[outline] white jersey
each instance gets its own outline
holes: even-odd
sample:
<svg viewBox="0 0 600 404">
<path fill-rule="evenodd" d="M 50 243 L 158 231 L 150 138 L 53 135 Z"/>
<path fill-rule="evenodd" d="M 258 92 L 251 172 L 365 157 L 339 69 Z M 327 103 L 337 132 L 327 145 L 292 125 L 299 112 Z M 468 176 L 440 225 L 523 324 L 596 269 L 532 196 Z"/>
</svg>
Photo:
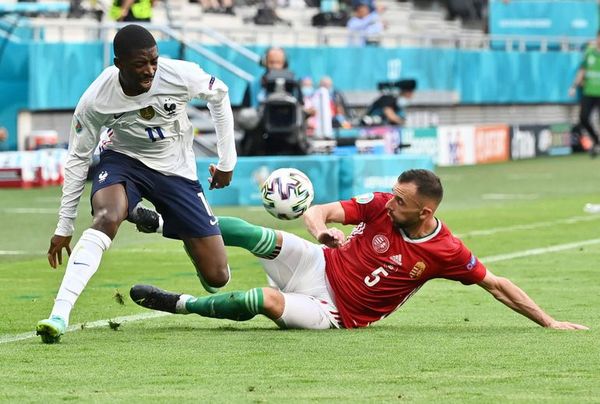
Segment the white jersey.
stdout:
<svg viewBox="0 0 600 404">
<path fill-rule="evenodd" d="M 99 140 L 102 126 L 113 130 L 109 140 L 103 144 L 104 149 L 111 150 L 130 156 L 151 168 L 166 175 L 179 176 L 197 181 L 196 162 L 192 147 L 193 139 L 193 129 L 186 112 L 187 103 L 194 98 L 200 98 L 207 101 L 216 129 L 219 160 L 216 168 L 222 171 L 233 171 L 237 158 L 233 133 L 233 119 L 227 86 L 221 81 L 203 71 L 197 64 L 184 61 L 159 58 L 157 70 L 151 87 L 148 92 L 135 96 L 125 96 L 119 81 L 119 70 L 114 66 L 105 69 L 81 97 L 74 114 L 69 143 L 69 154 L 65 167 L 65 178 L 58 225 L 55 234 L 67 236 L 72 234 L 79 200 L 82 194 L 91 158 Z"/>
</svg>

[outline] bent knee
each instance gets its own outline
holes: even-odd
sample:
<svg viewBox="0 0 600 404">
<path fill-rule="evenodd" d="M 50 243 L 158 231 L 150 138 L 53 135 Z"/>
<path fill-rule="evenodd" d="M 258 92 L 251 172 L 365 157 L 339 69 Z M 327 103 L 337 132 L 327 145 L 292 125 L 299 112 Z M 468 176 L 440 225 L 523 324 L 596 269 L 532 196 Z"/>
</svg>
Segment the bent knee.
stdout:
<svg viewBox="0 0 600 404">
<path fill-rule="evenodd" d="M 199 271 L 201 273 L 202 277 L 207 284 L 212 287 L 216 288 L 220 288 L 224 286 L 229 282 L 230 276 L 230 270 L 228 265 L 216 267 Z"/>
<path fill-rule="evenodd" d="M 110 210 L 106 208 L 96 210 L 94 214 L 93 223 L 92 227 L 103 232 L 113 238 L 118 228 L 122 222 L 125 218 L 123 214 L 114 210 Z"/>
<path fill-rule="evenodd" d="M 279 290 L 273 288 L 265 287 L 262 288 L 263 296 L 263 308 L 264 314 L 272 320 L 276 320 L 280 318 L 283 314 L 285 306 L 285 299 L 283 295 Z"/>
</svg>

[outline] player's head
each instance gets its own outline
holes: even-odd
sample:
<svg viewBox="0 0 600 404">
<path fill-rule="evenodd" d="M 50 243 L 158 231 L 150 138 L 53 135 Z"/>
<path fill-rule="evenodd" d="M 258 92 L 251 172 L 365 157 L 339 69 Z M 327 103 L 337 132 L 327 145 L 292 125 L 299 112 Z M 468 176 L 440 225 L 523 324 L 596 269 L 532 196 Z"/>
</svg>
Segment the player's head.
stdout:
<svg viewBox="0 0 600 404">
<path fill-rule="evenodd" d="M 114 60 L 115 65 L 120 71 L 119 78 L 124 91 L 128 95 L 138 95 L 147 91 L 151 88 L 158 61 L 158 51 L 155 39 L 149 31 L 138 25 L 131 24 L 126 26 L 117 32 L 113 41 L 113 45 L 115 57 Z"/>
<path fill-rule="evenodd" d="M 267 70 L 279 70 L 286 69 L 288 66 L 287 57 L 284 50 L 278 47 L 272 47 L 267 50 L 265 54 L 263 63 Z"/>
<path fill-rule="evenodd" d="M 393 188 L 394 197 L 390 199 L 386 205 L 389 214 L 394 223 L 400 227 L 405 228 L 416 226 L 433 216 L 443 197 L 443 189 L 439 177 L 429 170 L 419 169 L 412 169 L 404 172 L 399 176 L 397 182 Z"/>
</svg>

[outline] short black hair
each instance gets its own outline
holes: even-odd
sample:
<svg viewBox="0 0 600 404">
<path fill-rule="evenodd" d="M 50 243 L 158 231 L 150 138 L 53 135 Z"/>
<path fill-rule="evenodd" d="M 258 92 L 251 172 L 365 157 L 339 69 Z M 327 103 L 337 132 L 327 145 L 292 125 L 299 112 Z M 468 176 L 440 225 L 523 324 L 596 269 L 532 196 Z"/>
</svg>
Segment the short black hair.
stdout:
<svg viewBox="0 0 600 404">
<path fill-rule="evenodd" d="M 415 91 L 417 86 L 417 81 L 414 79 L 405 79 L 403 80 L 399 80 L 397 83 L 398 89 L 399 87 L 401 91 L 412 92 L 410 91 Z"/>
<path fill-rule="evenodd" d="M 427 198 L 433 199 L 438 204 L 440 203 L 443 197 L 443 189 L 441 181 L 437 175 L 430 170 L 420 169 L 411 169 L 403 172 L 398 178 L 398 183 L 413 183 L 417 186 L 417 193 Z"/>
<path fill-rule="evenodd" d="M 149 31 L 143 27 L 135 24 L 130 24 L 118 31 L 114 38 L 113 43 L 114 53 L 117 58 L 125 57 L 131 54 L 135 50 L 149 49 L 157 45 L 155 39 Z"/>
</svg>

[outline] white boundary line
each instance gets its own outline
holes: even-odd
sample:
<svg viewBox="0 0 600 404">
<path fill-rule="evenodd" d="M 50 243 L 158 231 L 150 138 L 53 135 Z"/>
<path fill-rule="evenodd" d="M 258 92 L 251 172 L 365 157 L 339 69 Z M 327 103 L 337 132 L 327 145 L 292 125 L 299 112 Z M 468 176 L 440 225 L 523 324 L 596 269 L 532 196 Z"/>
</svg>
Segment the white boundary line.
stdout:
<svg viewBox="0 0 600 404">
<path fill-rule="evenodd" d="M 17 214 L 51 214 L 56 215 L 58 211 L 58 208 L 0 208 L 0 213 Z"/>
<path fill-rule="evenodd" d="M 488 263 L 503 261 L 512 259 L 549 253 L 567 250 L 589 245 L 600 244 L 600 238 L 596 238 L 577 242 L 563 244 L 542 248 L 537 248 L 481 258 L 480 261 Z M 157 312 L 150 312 L 114 318 L 109 320 L 117 322 L 131 322 L 167 316 L 171 313 Z M 68 327 L 67 332 L 73 332 L 83 329 L 103 327 L 108 325 L 108 319 L 82 324 L 76 324 Z M 24 340 L 37 337 L 34 332 L 12 335 L 6 335 L 0 336 L 0 345 L 6 343 Z"/>
<path fill-rule="evenodd" d="M 116 317 L 112 319 L 99 320 L 94 322 L 71 325 L 67 328 L 66 332 L 72 332 L 85 329 L 104 327 L 109 325 L 109 320 L 117 323 L 132 322 L 171 315 L 171 313 L 152 311 L 154 312 L 142 313 L 128 316 Z M 29 332 L 25 333 L 12 335 L 6 335 L 0 336 L 0 344 L 19 341 L 36 337 L 35 332 Z"/>
<path fill-rule="evenodd" d="M 461 238 L 469 236 L 480 236 L 491 235 L 503 232 L 508 232 L 516 230 L 528 230 L 553 226 L 563 224 L 573 224 L 579 222 L 588 222 L 600 219 L 600 215 L 589 215 L 585 216 L 575 216 L 563 219 L 560 219 L 552 221 L 539 222 L 527 224 L 499 227 L 482 230 L 476 230 L 460 234 L 455 232 L 455 236 Z"/>
<path fill-rule="evenodd" d="M 487 263 L 497 262 L 502 261 L 530 256 L 546 254 L 546 253 L 562 251 L 576 248 L 589 245 L 600 244 L 600 238 L 596 238 L 577 242 L 563 244 L 542 248 L 536 248 L 522 251 L 518 251 L 513 253 L 503 254 L 481 258 L 480 261 Z"/>
</svg>

